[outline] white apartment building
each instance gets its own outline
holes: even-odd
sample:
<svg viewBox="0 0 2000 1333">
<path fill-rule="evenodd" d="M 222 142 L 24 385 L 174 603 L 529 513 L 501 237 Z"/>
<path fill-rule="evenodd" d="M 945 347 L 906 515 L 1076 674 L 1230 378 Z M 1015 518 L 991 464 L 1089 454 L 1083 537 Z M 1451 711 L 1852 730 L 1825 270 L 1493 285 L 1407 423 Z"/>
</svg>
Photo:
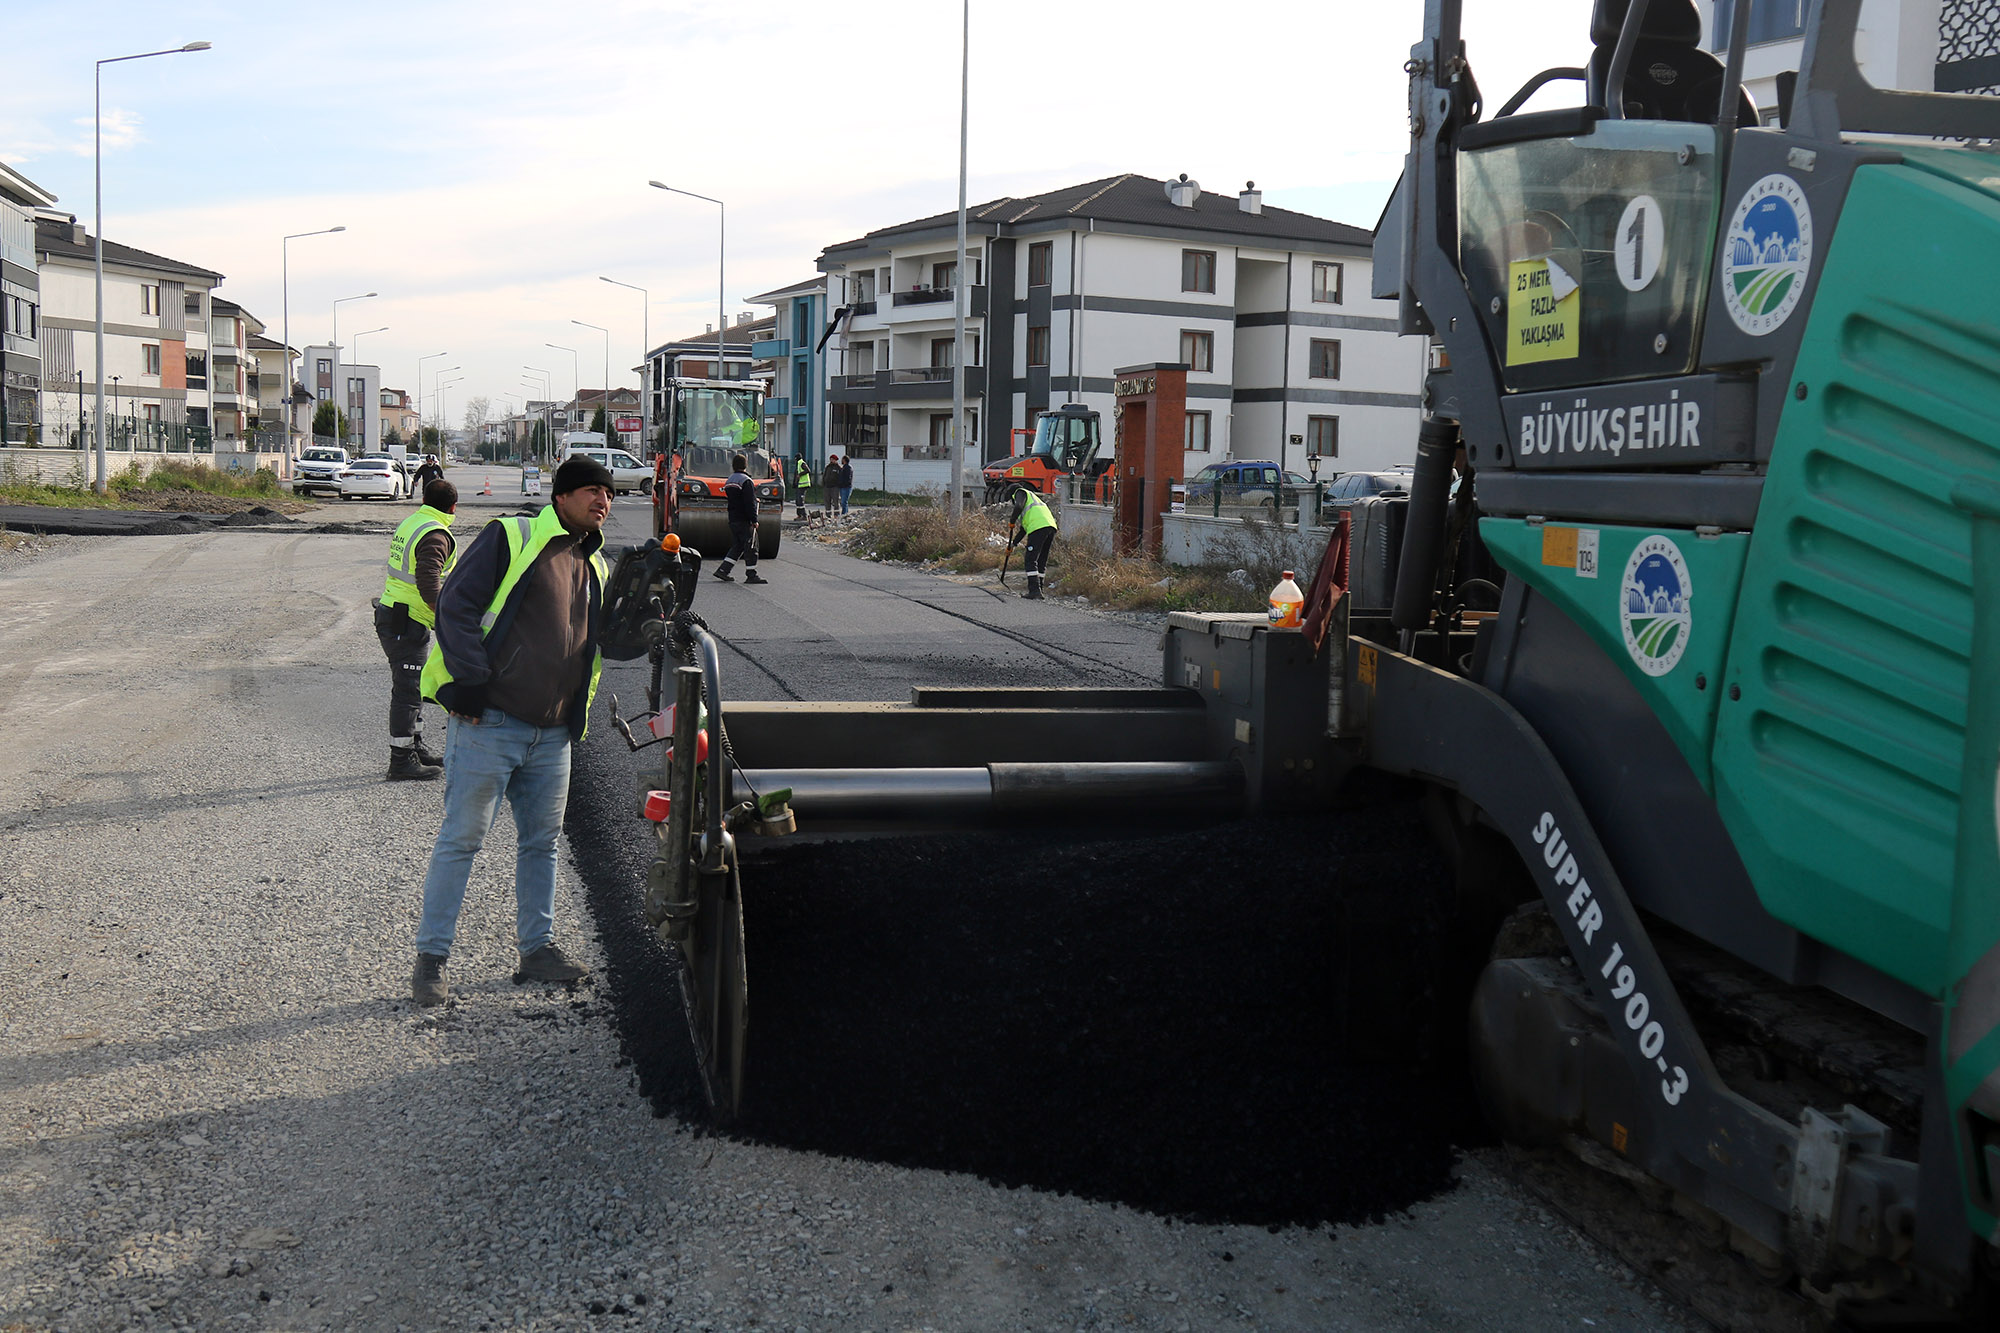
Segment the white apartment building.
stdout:
<svg viewBox="0 0 2000 1333">
<path fill-rule="evenodd" d="M 1990 0 L 1890 0 L 1865 7 L 1855 33 L 1855 58 L 1861 74 L 1878 87 L 1911 91 L 2000 91 L 2000 59 L 1982 45 L 1981 38 L 1990 26 Z M 1743 80 L 1766 125 L 1779 120 L 1780 78 L 1798 70 L 1803 48 L 1803 31 L 1810 0 L 1750 0 Z M 1736 0 L 1700 0 L 1706 49 L 1719 54 L 1726 51 Z"/>
<path fill-rule="evenodd" d="M 55 196 L 0 162 L 0 443 L 11 444 L 39 440 L 42 367 L 38 334 L 41 300 L 35 252 L 35 211 L 55 204 Z"/>
<path fill-rule="evenodd" d="M 211 294 L 208 328 L 209 353 L 206 378 L 211 402 L 211 419 L 215 440 L 245 440 L 254 438 L 262 412 L 263 387 L 259 357 L 253 343 L 263 341 L 264 323 L 232 301 Z M 195 376 L 195 356 L 189 353 L 189 374 L 191 387 Z"/>
<path fill-rule="evenodd" d="M 104 243 L 105 392 L 107 413 L 119 420 L 211 427 L 212 402 L 206 374 L 190 375 L 195 366 L 208 367 L 211 294 L 224 275 L 197 266 L 108 241 Z M 42 409 L 46 443 L 62 442 L 90 419 L 97 383 L 93 241 L 73 216 L 41 210 L 36 218 L 35 245 L 41 299 Z"/>
<path fill-rule="evenodd" d="M 287 350 L 281 342 L 263 333 L 254 333 L 248 338 L 247 349 L 255 365 L 257 412 L 257 431 L 268 440 L 274 438 L 281 450 L 285 444 Z"/>
<path fill-rule="evenodd" d="M 334 400 L 348 421 L 350 453 L 382 452 L 380 420 L 381 372 L 378 366 L 337 361 L 335 349 L 328 345 L 310 345 L 303 349 L 302 382 L 317 402 Z M 311 429 L 310 416 L 300 421 L 301 429 Z"/>
<path fill-rule="evenodd" d="M 1003 198 L 969 210 L 968 356 L 964 374 L 972 464 L 1008 454 L 1011 434 L 1050 408 L 1077 401 L 1099 410 L 1110 433 L 1115 369 L 1141 363 L 1189 364 L 1185 475 L 1225 458 L 1271 459 L 1301 472 L 1314 452 L 1334 471 L 1382 468 L 1412 459 L 1427 350 L 1422 340 L 1397 337 L 1394 303 L 1370 298 L 1371 231 L 1264 205 L 1254 185 L 1235 195 L 1204 193 L 1197 184 L 1127 174 L 1024 198 Z M 900 490 L 948 482 L 956 218 L 949 213 L 881 229 L 826 250 L 819 258 L 837 331 L 828 352 L 826 449 L 857 459 L 858 480 Z"/>
</svg>

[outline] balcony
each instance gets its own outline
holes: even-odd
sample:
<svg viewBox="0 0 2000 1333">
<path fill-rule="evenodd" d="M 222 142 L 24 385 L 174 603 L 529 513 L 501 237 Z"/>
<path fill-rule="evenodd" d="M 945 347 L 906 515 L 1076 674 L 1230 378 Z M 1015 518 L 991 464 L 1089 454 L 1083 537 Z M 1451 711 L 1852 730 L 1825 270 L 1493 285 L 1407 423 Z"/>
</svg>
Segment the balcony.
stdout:
<svg viewBox="0 0 2000 1333">
<path fill-rule="evenodd" d="M 840 403 L 948 400 L 952 395 L 952 367 L 920 367 L 878 371 L 871 374 L 836 376 L 828 395 L 828 401 Z M 976 365 L 965 368 L 964 383 L 966 395 L 977 396 L 985 391 L 985 367 Z"/>
<path fill-rule="evenodd" d="M 791 341 L 786 338 L 768 338 L 770 339 L 753 340 L 750 346 L 750 354 L 753 360 L 763 360 L 789 356 L 791 352 Z"/>
<path fill-rule="evenodd" d="M 883 323 L 913 322 L 921 320 L 944 320 L 953 317 L 953 305 L 956 288 L 923 288 L 893 293 L 891 310 L 883 318 Z M 987 306 L 987 289 L 981 285 L 968 288 L 968 318 L 985 317 Z"/>
<path fill-rule="evenodd" d="M 790 414 L 791 404 L 789 398 L 779 397 L 768 397 L 764 400 L 763 413 L 765 417 L 780 417 Z"/>
<path fill-rule="evenodd" d="M 224 342 L 213 344 L 210 350 L 213 357 L 217 359 L 234 360 L 242 360 L 243 352 L 232 344 Z"/>
</svg>

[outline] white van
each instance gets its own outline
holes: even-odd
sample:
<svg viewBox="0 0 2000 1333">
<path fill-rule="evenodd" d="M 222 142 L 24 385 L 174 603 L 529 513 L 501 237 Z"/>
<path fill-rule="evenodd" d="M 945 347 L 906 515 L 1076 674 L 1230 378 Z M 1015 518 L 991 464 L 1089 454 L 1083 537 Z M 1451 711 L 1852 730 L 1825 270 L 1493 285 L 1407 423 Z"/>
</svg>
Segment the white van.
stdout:
<svg viewBox="0 0 2000 1333">
<path fill-rule="evenodd" d="M 564 437 L 563 459 L 581 455 L 592 459 L 607 468 L 614 476 L 614 494 L 635 493 L 651 495 L 654 477 L 653 470 L 624 450 L 606 446 L 598 433 L 573 432 Z M 571 436 L 586 435 L 596 443 L 570 443 Z"/>
</svg>

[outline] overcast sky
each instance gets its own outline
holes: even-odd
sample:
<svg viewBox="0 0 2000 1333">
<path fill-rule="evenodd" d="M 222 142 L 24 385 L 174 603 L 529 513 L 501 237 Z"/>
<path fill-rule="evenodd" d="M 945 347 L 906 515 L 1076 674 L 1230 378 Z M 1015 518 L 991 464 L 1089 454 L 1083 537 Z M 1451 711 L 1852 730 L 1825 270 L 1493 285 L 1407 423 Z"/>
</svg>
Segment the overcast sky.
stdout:
<svg viewBox="0 0 2000 1333">
<path fill-rule="evenodd" d="M 648 288 L 651 342 L 701 331 L 716 315 L 716 208 L 647 187 L 654 177 L 728 202 L 728 310 L 733 320 L 753 295 L 811 275 L 821 249 L 873 229 L 956 206 L 960 6 L 950 0 L 768 0 L 752 5 L 686 0 L 577 0 L 561 5 L 503 0 L 356 0 L 332 6 L 7 0 L 8 79 L 0 87 L 0 157 L 90 223 L 93 61 L 206 39 L 214 49 L 107 66 L 104 87 L 106 237 L 226 273 L 222 291 L 281 332 L 280 236 L 343 223 L 347 233 L 290 243 L 292 345 L 327 339 L 332 298 L 375 290 L 378 298 L 341 306 L 343 336 L 386 324 L 360 344 L 360 360 L 382 364 L 384 384 L 415 389 L 416 357 L 447 350 L 425 373 L 459 363 L 467 377 L 447 394 L 454 420 L 469 394 L 522 397 L 523 364 L 550 370 L 559 397 L 572 390 L 571 356 L 544 343 L 577 348 L 587 388 L 603 379 L 604 337 L 571 319 L 608 327 L 613 383 L 636 384 L 642 298 L 598 279 L 601 274 Z M 1226 6 L 1134 5 L 1103 0 L 972 0 L 970 201 L 1033 193 L 1121 172 L 1192 176 L 1210 190 L 1234 192 L 1254 178 L 1270 203 L 1372 227 L 1408 142 L 1402 64 L 1421 29 L 1419 0 L 1239 0 Z M 1588 0 L 1489 0 L 1467 19 L 1474 73 L 1494 105 L 1537 69 L 1586 59 Z"/>
</svg>

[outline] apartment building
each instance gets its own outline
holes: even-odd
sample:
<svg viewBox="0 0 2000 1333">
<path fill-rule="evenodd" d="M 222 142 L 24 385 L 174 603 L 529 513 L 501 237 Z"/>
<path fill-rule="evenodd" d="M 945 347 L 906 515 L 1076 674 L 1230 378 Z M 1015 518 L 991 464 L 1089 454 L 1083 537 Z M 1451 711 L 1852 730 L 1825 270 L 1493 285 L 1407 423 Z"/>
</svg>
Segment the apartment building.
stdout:
<svg viewBox="0 0 2000 1333">
<path fill-rule="evenodd" d="M 405 443 L 414 444 L 418 442 L 418 417 L 409 391 L 386 387 L 380 390 L 379 403 L 378 438 L 388 442 L 391 430 Z"/>
<path fill-rule="evenodd" d="M 381 372 L 379 366 L 338 361 L 335 349 L 328 345 L 308 345 L 303 352 L 303 383 L 316 402 L 335 401 L 349 423 L 349 448 L 353 453 L 381 452 L 382 434 L 378 421 L 381 393 Z M 310 427 L 310 419 L 301 423 L 303 427 Z"/>
<path fill-rule="evenodd" d="M 764 406 L 765 444 L 769 451 L 791 457 L 807 457 L 817 466 L 824 459 L 825 381 L 823 354 L 818 347 L 826 322 L 827 277 L 820 275 L 750 298 L 753 305 L 774 307 L 773 328 L 768 336 L 750 344 L 752 362 L 770 365 L 771 387 Z"/>
<path fill-rule="evenodd" d="M 1194 182 L 1125 174 L 1028 197 L 997 199 L 969 211 L 967 365 L 954 368 L 955 213 L 894 225 L 827 249 L 819 258 L 836 326 L 827 361 L 827 448 L 861 460 L 880 460 L 883 482 L 895 489 L 948 482 L 952 377 L 963 376 L 971 465 L 1009 453 L 1010 433 L 1053 407 L 1074 401 L 1095 408 L 1111 423 L 1115 368 L 1158 361 L 1190 365 L 1185 472 L 1226 457 L 1269 459 L 1299 471 L 1313 453 L 1337 470 L 1370 469 L 1411 461 L 1427 352 L 1421 340 L 1397 337 L 1394 304 L 1369 297 L 1371 231 L 1265 205 L 1253 185 L 1236 195 L 1206 193 Z"/>
<path fill-rule="evenodd" d="M 1879 87 L 1913 91 L 2000 92 L 2000 58 L 1981 44 L 1981 37 L 1990 27 L 1991 0 L 1892 0 L 1864 18 L 1855 32 L 1855 60 L 1862 74 Z M 1803 50 L 1804 27 L 1810 0 L 1746 0 L 1750 4 L 1743 80 L 1766 125 L 1780 120 L 1780 81 L 1798 70 Z M 1725 53 L 1737 0 L 1700 0 L 1706 49 L 1718 54 Z"/>
<path fill-rule="evenodd" d="M 35 211 L 54 205 L 56 197 L 12 169 L 0 163 L 0 444 L 17 444 L 40 438 L 40 396 L 43 378 L 41 352 L 38 339 L 41 299 L 35 252 Z"/>
<path fill-rule="evenodd" d="M 558 439 L 563 431 L 589 431 L 599 409 L 605 410 L 610 430 L 617 435 L 616 443 L 636 452 L 640 444 L 639 430 L 617 431 L 617 422 L 622 418 L 629 420 L 641 418 L 639 390 L 628 388 L 617 388 L 610 390 L 581 390 L 571 399 L 554 407 L 554 423 Z"/>
<path fill-rule="evenodd" d="M 296 357 L 296 351 L 288 359 L 286 345 L 262 333 L 253 333 L 247 339 L 247 350 L 254 367 L 256 382 L 257 432 L 267 441 L 275 439 L 278 448 L 284 448 L 287 423 L 287 389 L 286 380 L 288 360 Z"/>
<path fill-rule="evenodd" d="M 197 379 L 205 379 L 210 398 L 212 435 L 217 441 L 254 439 L 262 412 L 263 387 L 260 362 L 252 344 L 262 340 L 265 324 L 233 301 L 212 294 L 209 303 L 207 365 L 198 371 L 197 353 L 188 352 L 188 386 L 197 387 Z M 190 321 L 199 318 L 194 298 L 188 299 Z"/>
<path fill-rule="evenodd" d="M 105 350 L 103 377 L 109 415 L 141 425 L 180 424 L 206 431 L 211 427 L 212 402 L 204 373 L 198 386 L 189 383 L 193 366 L 208 367 L 212 290 L 224 280 L 221 273 L 107 240 L 103 245 Z M 45 439 L 67 439 L 90 419 L 100 369 L 95 360 L 94 241 L 74 216 L 44 211 L 36 215 L 35 250 L 42 302 L 39 323 L 42 364 L 42 415 Z"/>
</svg>

